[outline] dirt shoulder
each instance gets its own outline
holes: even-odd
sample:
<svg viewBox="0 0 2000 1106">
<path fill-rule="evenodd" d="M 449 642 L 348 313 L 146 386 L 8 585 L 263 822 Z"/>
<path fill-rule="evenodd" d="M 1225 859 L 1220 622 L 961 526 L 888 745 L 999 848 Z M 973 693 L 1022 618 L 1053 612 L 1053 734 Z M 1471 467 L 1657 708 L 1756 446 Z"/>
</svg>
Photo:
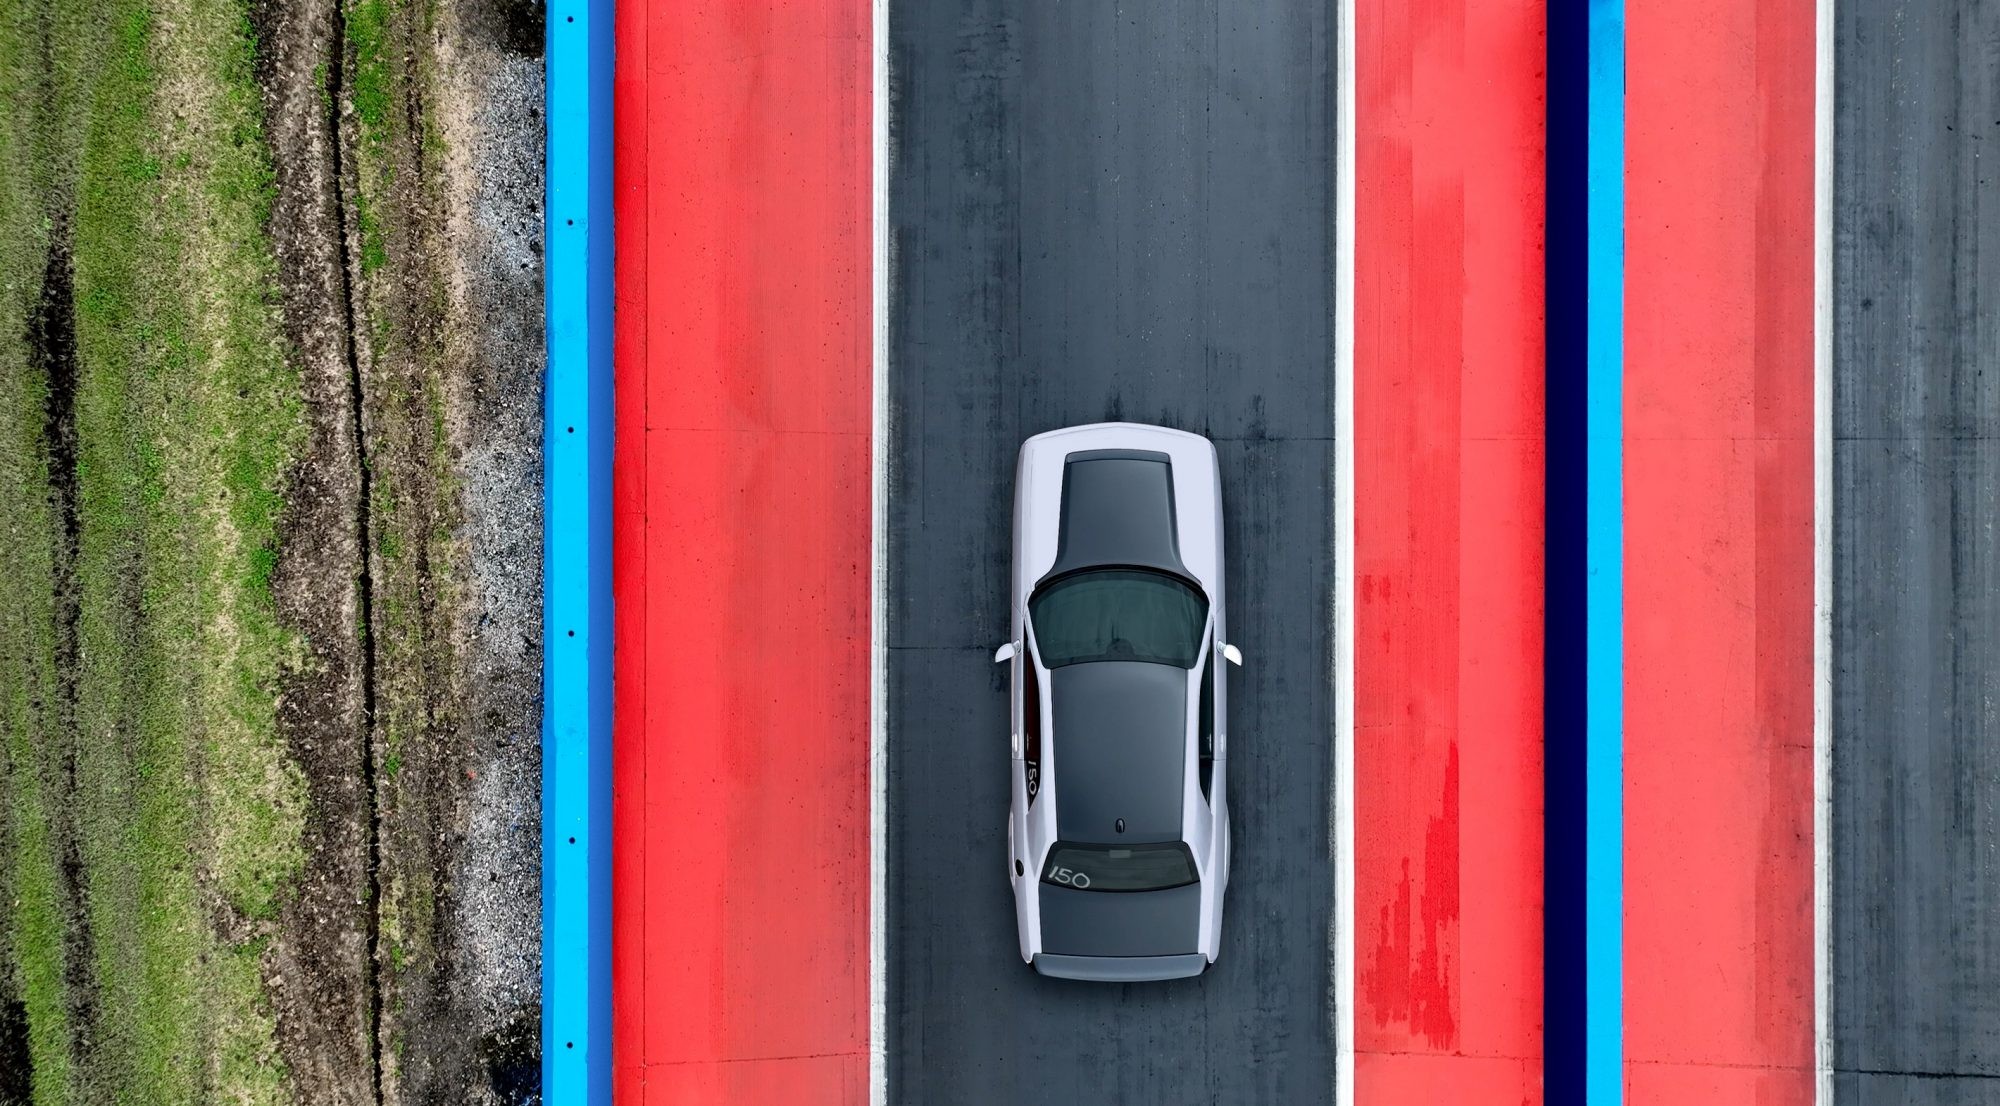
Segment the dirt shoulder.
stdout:
<svg viewBox="0 0 2000 1106">
<path fill-rule="evenodd" d="M 302 832 L 304 871 L 282 907 L 267 969 L 267 984 L 299 1103 L 373 1103 L 379 1100 L 374 963 L 375 848 L 369 731 L 372 670 L 364 559 L 363 477 L 348 257 L 352 247 L 338 185 L 339 150 L 332 93 L 340 81 L 337 10 L 329 2 L 301 1 L 264 4 L 253 24 L 275 192 L 268 232 L 275 252 L 287 342 L 300 369 L 300 397 L 307 427 L 282 517 L 272 586 L 286 623 L 299 631 L 302 656 L 286 672 L 278 722 L 288 747 L 308 784 L 308 812 Z"/>
</svg>

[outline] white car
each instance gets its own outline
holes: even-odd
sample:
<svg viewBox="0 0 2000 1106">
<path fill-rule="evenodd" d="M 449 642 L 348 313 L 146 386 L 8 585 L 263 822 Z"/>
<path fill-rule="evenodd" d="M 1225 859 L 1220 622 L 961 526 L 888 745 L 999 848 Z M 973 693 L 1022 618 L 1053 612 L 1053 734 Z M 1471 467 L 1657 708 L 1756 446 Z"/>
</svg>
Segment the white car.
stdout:
<svg viewBox="0 0 2000 1106">
<path fill-rule="evenodd" d="M 1226 640 L 1220 483 L 1214 447 L 1199 435 L 1155 426 L 1105 422 L 1034 435 L 1021 448 L 1016 477 L 1010 637 L 994 658 L 1012 666 L 1012 737 L 1009 875 L 1014 889 L 1021 956 L 1044 976 L 1122 982 L 1196 976 L 1217 958 L 1229 862 L 1225 659 L 1240 664 L 1242 656 Z"/>
</svg>

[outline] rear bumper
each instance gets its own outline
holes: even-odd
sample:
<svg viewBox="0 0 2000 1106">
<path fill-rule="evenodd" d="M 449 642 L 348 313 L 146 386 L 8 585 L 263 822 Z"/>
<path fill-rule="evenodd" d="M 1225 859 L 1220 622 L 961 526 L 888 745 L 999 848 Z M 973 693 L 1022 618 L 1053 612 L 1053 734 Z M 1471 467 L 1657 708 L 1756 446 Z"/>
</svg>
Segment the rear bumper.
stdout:
<svg viewBox="0 0 2000 1106">
<path fill-rule="evenodd" d="M 1088 981 L 1113 982 L 1139 982 L 1187 978 L 1200 975 L 1207 965 L 1207 957 L 1197 954 L 1133 957 L 1103 957 L 1042 954 L 1035 956 L 1031 964 L 1038 973 L 1048 977 Z"/>
</svg>

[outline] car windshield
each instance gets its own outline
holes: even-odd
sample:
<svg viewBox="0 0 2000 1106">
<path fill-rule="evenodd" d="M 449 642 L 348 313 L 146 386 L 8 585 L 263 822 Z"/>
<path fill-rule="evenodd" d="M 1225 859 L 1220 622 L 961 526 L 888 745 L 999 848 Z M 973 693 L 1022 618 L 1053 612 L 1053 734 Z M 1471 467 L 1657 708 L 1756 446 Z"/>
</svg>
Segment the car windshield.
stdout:
<svg viewBox="0 0 2000 1106">
<path fill-rule="evenodd" d="M 1205 596 L 1185 582 L 1161 572 L 1123 568 L 1087 570 L 1063 576 L 1037 590 L 1029 605 L 1038 651 L 1045 667 L 1054 668 L 1082 662 L 1110 660 L 1140 661 L 1192 668 L 1199 656 L 1208 605 Z"/>
<path fill-rule="evenodd" d="M 1190 852 L 1184 844 L 1175 842 L 1118 847 L 1085 845 L 1062 842 L 1052 847 L 1042 878 L 1044 883 L 1092 891 L 1140 891 L 1161 890 L 1185 886 L 1197 882 L 1197 875 Z"/>
</svg>

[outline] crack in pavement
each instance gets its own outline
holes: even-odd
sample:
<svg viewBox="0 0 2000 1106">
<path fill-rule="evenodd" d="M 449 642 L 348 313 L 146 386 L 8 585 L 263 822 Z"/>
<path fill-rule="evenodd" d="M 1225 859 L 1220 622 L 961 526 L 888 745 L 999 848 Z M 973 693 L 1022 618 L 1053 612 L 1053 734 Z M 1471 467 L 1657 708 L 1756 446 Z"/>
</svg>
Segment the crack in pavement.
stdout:
<svg viewBox="0 0 2000 1106">
<path fill-rule="evenodd" d="M 360 550 L 355 571 L 361 642 L 360 676 L 364 733 L 360 762 L 361 788 L 369 807 L 366 822 L 366 884 L 364 989 L 369 1010 L 366 1031 L 372 1101 L 383 1103 L 381 1027 L 383 1008 L 380 974 L 381 860 L 381 807 L 377 790 L 375 758 L 377 637 L 373 605 L 371 510 L 373 492 L 366 434 L 366 399 L 357 342 L 345 343 L 353 457 L 360 483 L 354 520 Z M 348 335 L 355 335 L 355 266 L 360 264 L 350 238 L 357 231 L 348 213 L 356 198 L 349 179 L 353 170 L 346 155 L 347 132 L 341 125 L 339 105 L 352 90 L 347 83 L 346 57 L 348 45 L 344 2 L 330 4 L 332 26 L 325 101 L 332 162 L 340 306 Z"/>
</svg>

